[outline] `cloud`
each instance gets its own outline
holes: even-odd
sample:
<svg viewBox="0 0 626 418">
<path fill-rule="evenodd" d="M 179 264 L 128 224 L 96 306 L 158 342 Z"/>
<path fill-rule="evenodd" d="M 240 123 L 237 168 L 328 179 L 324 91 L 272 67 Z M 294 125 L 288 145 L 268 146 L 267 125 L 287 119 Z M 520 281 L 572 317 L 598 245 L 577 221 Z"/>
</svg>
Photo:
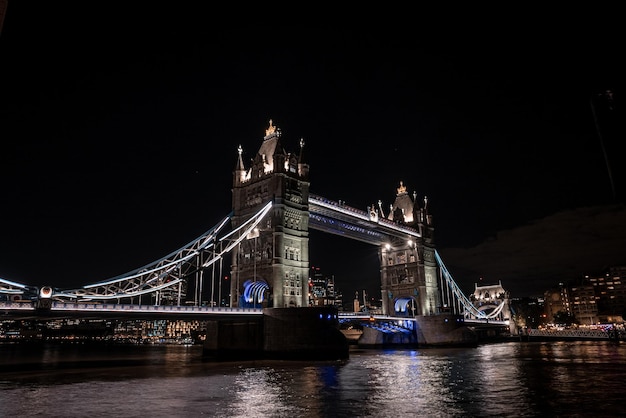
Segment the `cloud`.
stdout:
<svg viewBox="0 0 626 418">
<path fill-rule="evenodd" d="M 562 282 L 579 279 L 586 275 L 602 274 L 608 266 L 626 265 L 626 208 L 621 205 L 582 208 L 561 212 L 514 229 L 499 232 L 496 237 L 471 248 L 457 248 L 439 249 L 442 259 L 455 280 L 465 292 L 473 291 L 475 283 L 494 284 L 500 281 L 505 289 L 509 291 L 512 297 L 539 296 L 546 290 Z"/>
</svg>

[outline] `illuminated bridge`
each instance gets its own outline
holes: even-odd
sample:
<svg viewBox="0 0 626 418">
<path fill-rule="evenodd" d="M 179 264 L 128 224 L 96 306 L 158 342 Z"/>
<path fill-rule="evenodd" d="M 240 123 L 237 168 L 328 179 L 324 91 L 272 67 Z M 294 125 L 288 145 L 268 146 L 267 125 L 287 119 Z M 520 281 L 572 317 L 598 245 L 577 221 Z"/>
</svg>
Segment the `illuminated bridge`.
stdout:
<svg viewBox="0 0 626 418">
<path fill-rule="evenodd" d="M 244 163 L 241 145 L 233 179 L 233 210 L 204 233 L 184 246 L 146 265 L 112 278 L 91 282 L 77 288 L 59 288 L 53 283 L 37 286 L 0 278 L 0 311 L 9 317 L 64 316 L 86 317 L 123 316 L 127 317 L 208 318 L 254 317 L 262 314 L 264 308 L 302 308 L 309 305 L 308 289 L 309 269 L 308 252 L 309 230 L 315 230 L 370 244 L 378 248 L 381 278 L 382 315 L 359 318 L 353 314 L 339 314 L 341 320 L 358 320 L 382 333 L 405 333 L 417 319 L 445 315 L 457 315 L 463 321 L 505 320 L 501 307 L 479 308 L 463 294 L 435 248 L 433 237 L 434 228 L 426 197 L 419 203 L 415 192 L 411 197 L 401 181 L 393 203 L 385 211 L 381 201 L 363 210 L 309 192 L 309 167 L 303 156 L 304 141 L 300 140 L 300 153 L 284 152 L 281 131 L 271 121 L 261 144 L 248 166 Z"/>
<path fill-rule="evenodd" d="M 259 315 L 262 310 L 261 304 L 255 308 L 239 308 L 191 305 L 182 304 L 179 299 L 174 305 L 159 303 L 163 294 L 182 296 L 183 283 L 189 280 L 198 281 L 208 269 L 217 266 L 222 270 L 225 257 L 243 240 L 250 240 L 249 236 L 272 208 L 272 203 L 267 203 L 262 209 L 236 230 L 228 230 L 229 215 L 205 233 L 181 248 L 154 262 L 113 278 L 73 289 L 59 289 L 51 286 L 37 287 L 0 278 L 0 294 L 5 296 L 4 301 L 0 301 L 0 308 L 5 312 L 13 312 L 19 316 L 30 316 L 44 300 L 54 313 L 71 312 L 85 316 L 122 313 L 140 316 L 159 315 L 183 317 L 213 317 Z M 383 246 L 394 239 L 415 239 L 420 236 L 418 231 L 381 219 L 373 219 L 365 212 L 312 194 L 309 201 L 311 228 L 365 242 L 378 246 Z M 436 258 L 441 274 L 442 298 L 454 313 L 462 314 L 467 321 L 498 320 L 501 309 L 480 310 L 464 295 L 445 266 L 438 252 Z M 397 318 L 392 315 L 361 315 L 349 313 L 339 315 L 348 318 L 367 318 L 372 317 L 389 320 Z M 142 303 L 144 297 L 148 304 Z"/>
</svg>

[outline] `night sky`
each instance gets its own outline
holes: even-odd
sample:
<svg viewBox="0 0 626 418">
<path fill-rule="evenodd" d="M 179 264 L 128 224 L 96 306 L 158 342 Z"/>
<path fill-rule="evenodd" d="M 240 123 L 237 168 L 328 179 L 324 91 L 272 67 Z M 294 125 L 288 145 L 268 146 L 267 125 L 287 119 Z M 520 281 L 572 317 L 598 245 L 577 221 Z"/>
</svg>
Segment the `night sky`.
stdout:
<svg viewBox="0 0 626 418">
<path fill-rule="evenodd" d="M 26 284 L 73 288 L 101 281 L 155 261 L 195 239 L 230 213 L 232 176 L 240 143 L 247 162 L 257 153 L 270 119 L 282 130 L 285 149 L 295 152 L 302 137 L 310 170 L 311 192 L 363 210 L 380 199 L 386 209 L 393 202 L 400 180 L 422 200 L 426 195 L 435 224 L 436 245 L 453 277 L 468 294 L 476 283 L 501 283 L 514 297 L 535 296 L 559 282 L 602 272 L 607 266 L 626 264 L 626 178 L 624 164 L 623 50 L 618 26 L 584 14 L 560 24 L 545 16 L 515 24 L 502 18 L 468 25 L 382 24 L 353 27 L 289 25 L 280 19 L 259 19 L 259 25 L 215 25 L 216 17 L 195 6 L 160 8 L 104 7 L 88 2 L 71 5 L 9 1 L 0 40 L 0 277 Z M 372 298 L 381 296 L 376 247 L 311 231 L 310 264 L 335 277 L 337 288 L 348 296 L 365 289 Z"/>
</svg>

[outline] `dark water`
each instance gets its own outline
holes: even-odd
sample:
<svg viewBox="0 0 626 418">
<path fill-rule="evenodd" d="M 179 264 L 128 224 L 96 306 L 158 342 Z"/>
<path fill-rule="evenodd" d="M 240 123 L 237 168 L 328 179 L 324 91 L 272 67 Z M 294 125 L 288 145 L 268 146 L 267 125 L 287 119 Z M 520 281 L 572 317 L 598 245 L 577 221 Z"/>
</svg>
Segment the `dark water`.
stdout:
<svg viewBox="0 0 626 418">
<path fill-rule="evenodd" d="M 513 342 L 480 346 L 476 348 L 352 351 L 349 360 L 333 362 L 292 362 L 268 361 L 219 363 L 203 361 L 199 346 L 159 346 L 103 347 L 84 345 L 42 346 L 0 345 L 0 416 L 88 417 L 171 417 L 175 416 L 244 417 L 542 417 L 624 416 L 626 412 L 626 343 L 592 342 Z"/>
</svg>

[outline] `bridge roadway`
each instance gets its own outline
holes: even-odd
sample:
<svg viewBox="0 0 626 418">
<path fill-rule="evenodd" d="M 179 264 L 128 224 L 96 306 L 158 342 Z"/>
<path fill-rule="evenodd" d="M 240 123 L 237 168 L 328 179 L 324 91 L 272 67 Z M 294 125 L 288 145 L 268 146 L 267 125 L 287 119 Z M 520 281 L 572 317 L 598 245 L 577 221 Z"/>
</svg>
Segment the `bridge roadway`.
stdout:
<svg viewBox="0 0 626 418">
<path fill-rule="evenodd" d="M 38 308 L 35 303 L 25 302 L 0 302 L 0 318 L 11 319 L 55 319 L 72 318 L 95 319 L 114 318 L 137 319 L 170 319 L 174 320 L 183 319 L 201 319 L 210 320 L 214 319 L 245 318 L 262 317 L 262 309 L 244 308 L 161 305 L 142 305 L 107 303 L 79 302 L 75 303 L 69 302 L 59 302 L 51 301 L 49 308 Z"/>
<path fill-rule="evenodd" d="M 31 319 L 82 318 L 88 319 L 121 317 L 128 318 L 195 319 L 209 319 L 249 318 L 262 316 L 263 308 L 214 307 L 200 306 L 152 305 L 142 305 L 107 303 L 81 302 L 62 302 L 50 301 L 50 308 L 37 308 L 35 302 L 10 302 L 0 301 L 0 318 L 13 319 Z M 369 320 L 405 320 L 414 318 L 405 318 L 382 315 L 371 315 L 363 313 L 339 313 L 340 319 Z"/>
<path fill-rule="evenodd" d="M 9 319 L 46 319 L 79 318 L 89 319 L 112 318 L 161 319 L 202 319 L 206 320 L 219 319 L 250 318 L 262 316 L 262 308 L 253 308 L 190 306 L 160 305 L 143 305 L 83 302 L 59 302 L 51 301 L 49 309 L 38 309 L 34 302 L 8 302 L 0 301 L 0 318 Z M 415 321 L 415 318 L 372 314 L 360 312 L 339 312 L 339 321 L 353 320 L 360 321 Z M 466 325 L 508 325 L 507 321 L 502 321 L 479 319 L 465 319 Z"/>
</svg>

